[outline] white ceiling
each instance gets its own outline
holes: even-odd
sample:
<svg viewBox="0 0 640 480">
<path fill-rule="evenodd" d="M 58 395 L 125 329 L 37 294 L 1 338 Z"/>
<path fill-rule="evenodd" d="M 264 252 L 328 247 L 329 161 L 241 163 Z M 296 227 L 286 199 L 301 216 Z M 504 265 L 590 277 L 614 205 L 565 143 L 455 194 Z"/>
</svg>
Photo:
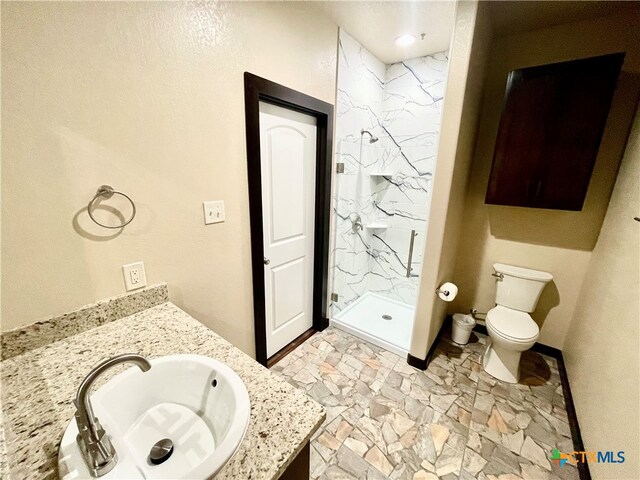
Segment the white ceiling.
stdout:
<svg viewBox="0 0 640 480">
<path fill-rule="evenodd" d="M 595 0 L 586 1 L 503 1 L 487 2 L 488 12 L 494 32 L 497 36 L 505 35 L 538 29 L 600 17 L 623 13 L 630 13 L 640 11 L 640 2 L 630 1 L 601 1 Z"/>
<path fill-rule="evenodd" d="M 397 1 L 323 1 L 312 3 L 384 63 L 389 64 L 412 58 L 418 57 L 448 49 L 453 31 L 455 8 L 455 1 L 415 1 L 411 2 Z M 394 42 L 397 37 L 408 33 L 416 35 L 419 39 L 410 47 L 398 47 Z M 425 33 L 425 38 L 420 40 L 421 33 Z"/>
</svg>

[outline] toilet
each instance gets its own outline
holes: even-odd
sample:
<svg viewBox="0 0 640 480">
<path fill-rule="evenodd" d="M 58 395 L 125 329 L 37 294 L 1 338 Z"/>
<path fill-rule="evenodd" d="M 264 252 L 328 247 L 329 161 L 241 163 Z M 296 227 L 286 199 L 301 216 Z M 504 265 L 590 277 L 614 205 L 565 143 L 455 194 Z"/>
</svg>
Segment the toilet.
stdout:
<svg viewBox="0 0 640 480">
<path fill-rule="evenodd" d="M 497 263 L 492 266 L 496 272 L 492 274 L 496 279 L 496 306 L 489 311 L 486 316 L 486 326 L 490 340 L 483 358 L 483 366 L 485 371 L 497 379 L 511 383 L 517 383 L 519 379 L 521 353 L 533 347 L 539 335 L 539 330 L 538 326 L 528 313 L 534 311 L 540 296 L 545 286 L 553 277 L 550 273 L 506 264 Z"/>
</svg>

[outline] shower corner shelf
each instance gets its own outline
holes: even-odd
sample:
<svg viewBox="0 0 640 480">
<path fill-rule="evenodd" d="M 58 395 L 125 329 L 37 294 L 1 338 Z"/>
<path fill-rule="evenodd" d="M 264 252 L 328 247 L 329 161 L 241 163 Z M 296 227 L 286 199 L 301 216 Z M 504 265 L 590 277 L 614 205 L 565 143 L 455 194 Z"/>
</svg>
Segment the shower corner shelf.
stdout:
<svg viewBox="0 0 640 480">
<path fill-rule="evenodd" d="M 368 176 L 375 177 L 390 177 L 394 175 L 390 173 L 378 172 L 372 172 L 368 174 L 370 175 Z"/>
<path fill-rule="evenodd" d="M 365 225 L 365 228 L 370 229 L 388 229 L 389 227 L 389 225 L 388 224 L 380 223 L 373 223 Z"/>
</svg>

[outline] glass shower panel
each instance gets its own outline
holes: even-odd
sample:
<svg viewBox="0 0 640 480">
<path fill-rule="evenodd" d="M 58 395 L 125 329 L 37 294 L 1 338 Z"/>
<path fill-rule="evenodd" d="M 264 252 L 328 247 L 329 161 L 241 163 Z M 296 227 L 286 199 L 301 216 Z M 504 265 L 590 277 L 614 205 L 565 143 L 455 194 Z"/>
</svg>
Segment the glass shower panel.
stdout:
<svg viewBox="0 0 640 480">
<path fill-rule="evenodd" d="M 336 176 L 336 185 L 333 209 L 335 214 L 335 243 L 333 249 L 333 282 L 332 293 L 337 294 L 337 300 L 332 299 L 331 306 L 332 315 L 336 314 L 364 294 L 368 289 L 370 274 L 371 240 L 371 224 L 376 212 L 372 203 L 373 192 L 369 174 L 375 166 L 375 157 L 380 155 L 381 150 L 370 144 L 360 144 L 360 140 L 346 139 L 338 143 L 338 161 L 344 164 L 344 171 Z"/>
<path fill-rule="evenodd" d="M 416 303 L 419 278 L 421 272 L 431 186 L 431 175 L 416 171 L 406 159 L 415 157 L 421 153 L 417 148 L 405 147 L 402 152 L 399 148 L 385 146 L 383 141 L 377 144 L 346 140 L 339 142 L 338 150 L 339 158 L 344 160 L 344 173 L 337 174 L 337 187 L 334 202 L 336 239 L 334 249 L 333 292 L 339 296 L 332 303 L 332 314 L 336 314 L 366 293 L 370 292 L 412 306 Z M 423 164 L 430 160 L 425 158 Z"/>
<path fill-rule="evenodd" d="M 344 165 L 344 173 L 337 174 L 334 193 L 334 253 L 332 292 L 336 294 L 332 303 L 331 320 L 336 326 L 403 356 L 409 349 L 423 259 L 431 252 L 424 252 L 432 185 L 440 127 L 440 119 L 446 80 L 448 52 L 440 52 L 387 65 L 376 58 L 354 39 L 341 29 L 340 34 L 336 117 L 337 161 Z"/>
</svg>

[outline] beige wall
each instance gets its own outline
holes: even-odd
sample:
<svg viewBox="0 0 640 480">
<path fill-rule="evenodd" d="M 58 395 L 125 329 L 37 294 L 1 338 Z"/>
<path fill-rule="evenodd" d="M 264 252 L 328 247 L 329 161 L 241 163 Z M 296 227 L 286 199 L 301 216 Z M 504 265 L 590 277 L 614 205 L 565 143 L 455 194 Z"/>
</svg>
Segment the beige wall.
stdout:
<svg viewBox="0 0 640 480">
<path fill-rule="evenodd" d="M 640 395 L 639 320 L 640 314 L 640 224 L 632 219 L 640 214 L 640 113 L 639 109 L 597 244 L 588 265 L 585 278 L 570 326 L 571 334 L 567 336 L 564 346 L 564 356 L 584 443 L 587 450 L 625 450 L 626 462 L 620 465 L 589 464 L 594 479 L 637 479 L 640 470 L 639 459 L 640 418 L 638 412 L 638 399 Z"/>
<path fill-rule="evenodd" d="M 243 75 L 246 70 L 332 103 L 335 95 L 337 27 L 304 5 L 276 3 L 159 3 L 111 2 L 30 3 L 16 2 L 2 5 L 2 330 L 6 330 L 125 291 L 120 266 L 133 261 L 144 260 L 149 283 L 167 281 L 172 301 L 251 355 L 254 347 L 247 181 L 244 127 Z M 138 217 L 121 234 L 105 239 L 111 233 L 90 223 L 84 209 L 100 184 L 108 183 L 132 196 L 138 207 Z M 225 200 L 227 220 L 224 224 L 204 226 L 201 201 Z"/>
<path fill-rule="evenodd" d="M 483 313 L 494 306 L 495 287 L 491 276 L 493 263 L 499 262 L 550 271 L 555 280 L 545 288 L 533 318 L 541 325 L 540 343 L 562 348 L 594 246 L 597 239 L 635 108 L 638 92 L 638 77 L 631 72 L 640 72 L 640 16 L 625 15 L 566 25 L 494 39 L 491 49 L 481 119 L 469 188 L 465 203 L 464 219 L 454 279 L 461 292 L 448 312 L 467 311 L 473 306 Z M 485 205 L 484 200 L 501 110 L 507 73 L 512 69 L 609 53 L 627 50 L 627 55 L 584 206 L 582 212 L 572 212 Z"/>
<path fill-rule="evenodd" d="M 450 53 L 450 59 L 438 154 L 426 242 L 420 289 L 410 351 L 413 356 L 424 359 L 444 320 L 446 313 L 446 304 L 435 296 L 434 291 L 442 282 L 452 280 L 463 210 L 482 95 L 485 65 L 490 41 L 490 29 L 484 3 L 460 2 L 457 7 L 455 28 Z"/>
</svg>

